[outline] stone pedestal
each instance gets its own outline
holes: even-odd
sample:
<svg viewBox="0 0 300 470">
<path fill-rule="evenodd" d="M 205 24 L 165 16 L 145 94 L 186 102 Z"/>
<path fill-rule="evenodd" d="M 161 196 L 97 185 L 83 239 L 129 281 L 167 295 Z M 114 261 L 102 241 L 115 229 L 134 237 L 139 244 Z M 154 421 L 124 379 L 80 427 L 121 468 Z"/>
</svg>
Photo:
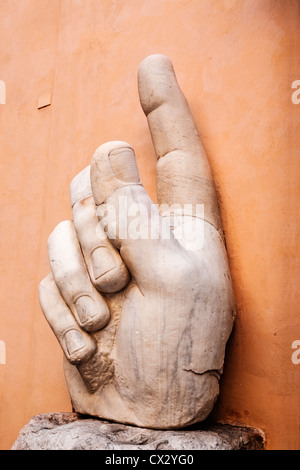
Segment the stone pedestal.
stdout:
<svg viewBox="0 0 300 470">
<path fill-rule="evenodd" d="M 221 424 L 201 423 L 190 428 L 182 430 L 157 430 L 135 427 L 82 416 L 75 413 L 51 413 L 34 416 L 26 426 L 24 426 L 11 450 L 263 450 L 264 439 L 261 432 L 254 429 Z"/>
</svg>

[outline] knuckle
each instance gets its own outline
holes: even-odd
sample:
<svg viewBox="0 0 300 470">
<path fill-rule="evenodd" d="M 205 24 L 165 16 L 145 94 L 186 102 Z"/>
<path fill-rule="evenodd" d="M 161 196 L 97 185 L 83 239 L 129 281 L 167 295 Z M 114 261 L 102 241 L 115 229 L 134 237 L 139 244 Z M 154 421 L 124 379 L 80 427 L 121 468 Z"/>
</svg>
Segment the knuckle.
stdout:
<svg viewBox="0 0 300 470">
<path fill-rule="evenodd" d="M 117 292 L 123 289 L 128 283 L 130 279 L 130 275 L 125 265 L 122 263 L 104 274 L 98 279 L 95 281 L 95 285 L 99 291 L 106 293 L 112 293 Z"/>
</svg>

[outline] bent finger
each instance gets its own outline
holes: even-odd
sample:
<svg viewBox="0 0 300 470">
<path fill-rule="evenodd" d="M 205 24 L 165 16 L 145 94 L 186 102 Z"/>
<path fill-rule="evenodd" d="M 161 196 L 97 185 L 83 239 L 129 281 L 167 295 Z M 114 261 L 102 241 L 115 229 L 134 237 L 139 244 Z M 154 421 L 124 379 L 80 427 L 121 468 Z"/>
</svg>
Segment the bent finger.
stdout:
<svg viewBox="0 0 300 470">
<path fill-rule="evenodd" d="M 96 352 L 96 345 L 91 336 L 80 328 L 71 312 L 62 297 L 53 278 L 52 274 L 50 274 L 40 282 L 39 293 L 40 304 L 45 317 L 59 342 L 62 349 L 68 361 L 72 364 L 79 364 L 89 359 Z"/>
<path fill-rule="evenodd" d="M 50 264 L 53 276 L 56 283 L 63 298 L 73 314 L 79 326 L 86 331 L 91 332 L 97 331 L 105 327 L 109 320 L 110 314 L 108 306 L 105 300 L 92 284 L 87 270 L 72 221 L 64 221 L 59 224 L 51 234 L 48 240 L 48 248 Z"/>
<path fill-rule="evenodd" d="M 152 201 L 140 181 L 134 152 L 131 146 L 125 142 L 113 141 L 101 145 L 94 154 L 91 165 L 91 185 L 100 223 L 107 228 L 107 234 L 111 241 L 120 251 L 121 256 L 131 273 L 139 288 L 143 291 L 155 283 L 168 263 L 169 259 L 176 256 L 182 249 L 174 237 L 169 225 L 164 222 L 156 206 Z"/>
<path fill-rule="evenodd" d="M 93 197 L 91 196 L 90 175 L 90 167 L 87 167 L 72 180 L 70 187 L 70 191 L 74 225 L 78 238 L 92 282 L 99 291 L 107 293 L 114 293 L 124 288 L 128 283 L 130 279 L 130 275 L 117 249 L 111 244 L 99 222 Z"/>
</svg>

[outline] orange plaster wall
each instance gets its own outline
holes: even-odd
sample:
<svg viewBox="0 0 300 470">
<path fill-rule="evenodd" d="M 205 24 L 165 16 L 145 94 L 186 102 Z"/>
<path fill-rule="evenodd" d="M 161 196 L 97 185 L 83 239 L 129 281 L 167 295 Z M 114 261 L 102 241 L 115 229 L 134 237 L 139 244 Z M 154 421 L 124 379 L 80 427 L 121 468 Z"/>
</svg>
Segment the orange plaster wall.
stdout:
<svg viewBox="0 0 300 470">
<path fill-rule="evenodd" d="M 0 449 L 10 449 L 22 426 L 36 413 L 71 410 L 62 370 L 62 353 L 40 310 L 38 299 L 38 283 L 49 271 L 46 244 L 49 233 L 60 220 L 72 217 L 69 202 L 69 182 L 75 174 L 88 164 L 96 148 L 107 140 L 126 140 L 135 147 L 142 180 L 151 197 L 155 200 L 155 159 L 145 119 L 139 105 L 136 82 L 138 63 L 149 54 L 159 52 L 169 56 L 174 64 L 179 81 L 189 101 L 214 172 L 220 199 L 229 257 L 238 305 L 238 316 L 227 350 L 225 370 L 221 383 L 221 394 L 213 414 L 220 421 L 257 427 L 265 431 L 268 449 L 300 449 L 300 366 L 291 362 L 291 343 L 300 337 L 299 299 L 297 261 L 297 223 L 299 193 L 299 120 L 300 106 L 292 103 L 292 82 L 300 77 L 298 63 L 300 40 L 298 30 L 300 3 L 296 0 L 20 0 L 0 0 L 1 21 L 0 36 L 0 79 L 5 81 L 7 90 L 6 105 L 0 104 L 1 193 L 0 204 L 0 339 L 6 343 L 6 364 L 0 364 Z M 52 105 L 37 110 L 39 96 L 52 93 Z"/>
</svg>

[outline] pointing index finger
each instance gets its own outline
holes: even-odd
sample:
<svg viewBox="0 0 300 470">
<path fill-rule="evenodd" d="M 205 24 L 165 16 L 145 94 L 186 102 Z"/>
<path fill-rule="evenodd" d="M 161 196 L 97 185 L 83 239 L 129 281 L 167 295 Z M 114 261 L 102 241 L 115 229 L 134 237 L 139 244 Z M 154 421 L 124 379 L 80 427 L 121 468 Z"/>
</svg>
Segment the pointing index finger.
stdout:
<svg viewBox="0 0 300 470">
<path fill-rule="evenodd" d="M 139 91 L 142 108 L 149 121 L 150 130 L 153 138 L 156 151 L 158 158 L 159 158 L 172 151 L 181 149 L 192 152 L 199 152 L 202 148 L 194 120 L 189 109 L 186 99 L 181 90 L 178 84 L 171 60 L 163 55 L 156 54 L 148 57 L 140 64 L 138 78 Z M 207 169 L 209 172 L 208 162 L 204 162 Z"/>
<path fill-rule="evenodd" d="M 200 140 L 194 120 L 185 97 L 179 87 L 171 61 L 165 56 L 157 54 L 148 57 L 140 64 L 138 76 L 138 85 L 141 104 L 148 121 L 150 131 L 158 159 L 157 170 L 157 193 L 159 203 L 171 204 L 204 204 L 205 219 L 219 229 L 221 224 L 219 214 L 217 196 L 209 163 L 204 149 Z"/>
</svg>

